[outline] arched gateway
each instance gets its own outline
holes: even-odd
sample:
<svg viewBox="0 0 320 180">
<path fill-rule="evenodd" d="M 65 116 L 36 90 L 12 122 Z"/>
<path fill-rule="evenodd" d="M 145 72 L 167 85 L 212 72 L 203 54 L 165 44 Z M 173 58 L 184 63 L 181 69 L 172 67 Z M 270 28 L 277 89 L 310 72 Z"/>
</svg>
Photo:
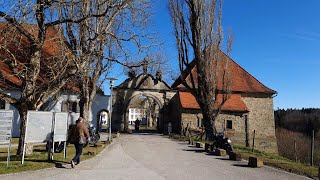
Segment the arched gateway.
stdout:
<svg viewBox="0 0 320 180">
<path fill-rule="evenodd" d="M 113 88 L 112 97 L 113 95 L 112 104 L 113 108 L 112 115 L 112 131 L 123 131 L 127 132 L 129 123 L 129 106 L 133 99 L 139 97 L 144 97 L 147 99 L 152 99 L 152 102 L 158 107 L 157 122 L 157 128 L 159 132 L 163 132 L 166 128 L 167 121 L 168 117 L 166 112 L 168 112 L 167 108 L 169 100 L 173 97 L 176 92 L 171 89 L 161 78 L 161 74 L 155 78 L 151 75 L 145 72 L 137 77 L 131 77 L 127 79 L 122 83 L 118 86 Z"/>
</svg>

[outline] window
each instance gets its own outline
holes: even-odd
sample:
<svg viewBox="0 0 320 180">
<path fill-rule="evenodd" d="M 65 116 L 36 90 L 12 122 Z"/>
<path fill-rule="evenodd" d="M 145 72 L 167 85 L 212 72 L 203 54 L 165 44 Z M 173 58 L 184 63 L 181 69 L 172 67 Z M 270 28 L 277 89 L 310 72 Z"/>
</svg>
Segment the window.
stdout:
<svg viewBox="0 0 320 180">
<path fill-rule="evenodd" d="M 61 112 L 73 112 L 77 113 L 81 111 L 80 110 L 79 106 L 77 102 L 69 102 L 65 101 L 63 102 L 62 103 L 61 108 Z"/>
<path fill-rule="evenodd" d="M 197 127 L 201 127 L 202 125 L 202 119 L 198 118 L 197 119 Z"/>
<path fill-rule="evenodd" d="M 6 105 L 5 101 L 1 100 L 0 101 L 0 109 L 5 109 L 5 103 Z"/>
<path fill-rule="evenodd" d="M 229 129 L 233 129 L 232 122 L 232 120 L 227 120 L 226 123 L 226 128 Z"/>
<path fill-rule="evenodd" d="M 73 112 L 78 112 L 77 107 L 78 103 L 76 102 L 71 102 L 73 103 L 69 103 L 71 104 L 71 108 L 70 111 Z"/>
</svg>

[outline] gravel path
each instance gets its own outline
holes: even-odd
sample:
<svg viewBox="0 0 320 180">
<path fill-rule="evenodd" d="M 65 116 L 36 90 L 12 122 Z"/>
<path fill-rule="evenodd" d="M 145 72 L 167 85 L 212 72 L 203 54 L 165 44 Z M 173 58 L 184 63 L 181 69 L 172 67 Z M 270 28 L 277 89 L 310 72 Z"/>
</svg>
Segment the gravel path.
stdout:
<svg viewBox="0 0 320 180">
<path fill-rule="evenodd" d="M 123 135 L 119 138 L 96 158 L 83 162 L 74 169 L 71 169 L 70 165 L 66 165 L 61 168 L 54 168 L 29 172 L 0 176 L 0 179 L 57 179 L 61 180 L 66 179 L 145 179 L 151 180 L 164 179 L 180 180 L 191 179 L 243 179 L 279 179 L 283 180 L 307 179 L 306 177 L 296 175 L 265 166 L 261 168 L 250 168 L 246 167 L 247 162 L 240 162 L 230 161 L 226 158 L 209 155 L 199 149 L 190 146 L 186 143 L 172 140 L 157 134 L 151 134 L 141 134 Z"/>
</svg>

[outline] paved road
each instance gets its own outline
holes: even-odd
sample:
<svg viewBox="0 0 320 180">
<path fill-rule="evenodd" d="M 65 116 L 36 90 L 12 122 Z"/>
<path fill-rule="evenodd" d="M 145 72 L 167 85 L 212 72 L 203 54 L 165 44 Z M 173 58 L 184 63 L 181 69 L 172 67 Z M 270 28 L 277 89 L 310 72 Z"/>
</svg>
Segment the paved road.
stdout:
<svg viewBox="0 0 320 180">
<path fill-rule="evenodd" d="M 246 167 L 247 162 L 240 162 L 230 161 L 225 158 L 209 155 L 198 149 L 189 146 L 187 143 L 171 140 L 163 136 L 150 134 L 141 134 L 123 135 L 97 157 L 94 159 L 83 162 L 74 169 L 71 169 L 70 165 L 66 165 L 62 168 L 54 168 L 10 175 L 0 176 L 0 179 L 57 179 L 61 180 L 66 179 L 143 179 L 153 180 L 164 179 L 184 180 L 185 179 L 243 179 L 279 179 L 284 180 L 306 179 L 308 178 L 288 173 L 270 167 L 256 168 L 250 168 Z"/>
</svg>

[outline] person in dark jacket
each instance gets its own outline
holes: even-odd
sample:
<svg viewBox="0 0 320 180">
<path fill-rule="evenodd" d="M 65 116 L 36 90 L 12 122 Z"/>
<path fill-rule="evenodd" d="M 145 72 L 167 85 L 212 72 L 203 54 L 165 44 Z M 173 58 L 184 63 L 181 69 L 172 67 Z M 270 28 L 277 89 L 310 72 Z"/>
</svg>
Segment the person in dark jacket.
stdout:
<svg viewBox="0 0 320 180">
<path fill-rule="evenodd" d="M 82 117 L 80 117 L 76 122 L 76 123 L 71 130 L 71 132 L 69 140 L 71 144 L 74 144 L 76 151 L 76 153 L 74 157 L 71 161 L 71 166 L 73 169 L 75 165 L 80 163 L 80 157 L 82 153 L 83 147 L 89 137 L 89 132 L 87 127 Z"/>
</svg>

